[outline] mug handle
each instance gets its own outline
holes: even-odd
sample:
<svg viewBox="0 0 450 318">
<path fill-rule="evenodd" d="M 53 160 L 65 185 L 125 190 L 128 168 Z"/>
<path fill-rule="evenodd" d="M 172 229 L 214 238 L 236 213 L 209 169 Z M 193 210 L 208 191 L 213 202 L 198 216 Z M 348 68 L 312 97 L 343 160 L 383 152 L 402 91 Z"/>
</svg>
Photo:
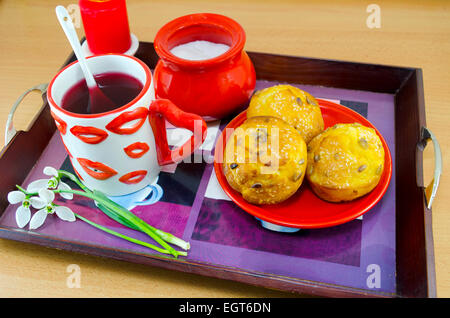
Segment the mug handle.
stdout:
<svg viewBox="0 0 450 318">
<path fill-rule="evenodd" d="M 169 100 L 165 99 L 157 99 L 152 102 L 149 109 L 149 120 L 154 134 L 157 156 L 159 165 L 161 166 L 178 162 L 182 160 L 186 157 L 191 154 L 202 144 L 206 137 L 207 131 L 207 126 L 205 121 L 198 115 L 191 113 L 184 112 Z M 165 121 L 166 120 L 176 127 L 183 128 L 190 130 L 193 134 L 190 139 L 181 146 L 170 150 L 167 140 L 167 135 Z"/>
</svg>

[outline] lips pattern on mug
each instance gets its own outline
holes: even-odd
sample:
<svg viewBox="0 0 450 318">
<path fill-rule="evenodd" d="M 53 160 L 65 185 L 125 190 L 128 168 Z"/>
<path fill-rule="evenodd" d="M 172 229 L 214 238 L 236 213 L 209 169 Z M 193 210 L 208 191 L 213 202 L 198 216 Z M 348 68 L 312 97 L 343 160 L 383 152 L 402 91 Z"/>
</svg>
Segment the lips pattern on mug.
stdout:
<svg viewBox="0 0 450 318">
<path fill-rule="evenodd" d="M 55 121 L 56 126 L 59 131 L 60 131 L 62 135 L 65 135 L 67 130 L 67 123 L 59 117 L 53 112 L 51 110 L 51 115 Z"/>
<path fill-rule="evenodd" d="M 124 112 L 118 116 L 106 125 L 106 129 L 116 134 L 127 135 L 135 133 L 144 123 L 147 117 L 148 113 L 148 109 L 143 107 L 139 107 L 134 110 L 126 112 Z"/>
<path fill-rule="evenodd" d="M 82 158 L 77 158 L 77 160 L 85 172 L 92 177 L 98 180 L 105 180 L 117 174 L 117 171 L 116 171 L 112 168 L 100 162 L 95 162 L 88 159 Z"/>
<path fill-rule="evenodd" d="M 107 124 L 105 128 L 113 133 L 123 135 L 131 135 L 138 131 L 144 123 L 148 115 L 148 109 L 143 107 L 139 107 L 134 110 L 123 113 L 116 117 Z M 76 158 L 79 164 L 88 175 L 98 180 L 106 180 L 119 173 L 114 169 L 102 163 L 85 158 Z M 107 131 L 97 127 L 76 125 L 70 128 L 70 132 L 76 137 L 85 143 L 92 144 L 98 144 L 105 140 L 109 135 Z M 136 159 L 141 157 L 151 149 L 148 144 L 144 142 L 135 142 L 122 149 L 131 158 Z M 120 177 L 119 181 L 125 184 L 136 184 L 142 181 L 149 171 L 146 170 L 137 170 L 128 173 Z M 67 130 L 67 125 L 55 115 L 54 118 L 62 134 Z M 76 172 L 79 177 L 80 173 Z M 70 153 L 66 147 L 67 152 Z"/>
<path fill-rule="evenodd" d="M 124 148 L 124 152 L 131 158 L 139 158 L 143 156 L 149 149 L 149 147 L 147 143 L 143 142 L 136 142 Z"/>
<path fill-rule="evenodd" d="M 143 178 L 147 175 L 147 171 L 145 170 L 136 170 L 138 171 L 133 171 L 124 175 L 123 176 L 119 178 L 119 181 L 126 184 L 134 184 L 138 183 L 143 180 Z"/>
<path fill-rule="evenodd" d="M 89 126 L 82 126 L 76 125 L 78 126 L 73 126 L 70 130 L 71 133 L 82 141 L 89 144 L 97 144 L 101 142 L 107 138 L 109 134 L 105 131 L 101 129 L 95 127 Z"/>
</svg>

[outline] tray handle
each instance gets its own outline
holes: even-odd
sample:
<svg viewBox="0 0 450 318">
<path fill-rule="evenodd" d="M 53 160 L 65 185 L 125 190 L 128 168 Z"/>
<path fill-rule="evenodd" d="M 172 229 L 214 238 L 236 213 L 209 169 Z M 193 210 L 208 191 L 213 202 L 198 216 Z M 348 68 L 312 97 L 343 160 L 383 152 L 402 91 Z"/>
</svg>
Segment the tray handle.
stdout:
<svg viewBox="0 0 450 318">
<path fill-rule="evenodd" d="M 46 92 L 48 86 L 48 82 L 44 84 L 40 84 L 28 89 L 21 95 L 19 97 L 15 102 L 10 111 L 7 120 L 5 130 L 5 146 L 10 142 L 17 132 L 13 125 L 13 117 L 16 110 L 18 106 L 22 101 L 28 94 L 29 93 L 33 91 L 40 91 L 42 95 Z"/>
<path fill-rule="evenodd" d="M 418 148 L 422 153 L 430 139 L 433 143 L 434 153 L 434 172 L 432 181 L 425 187 L 424 192 L 427 209 L 431 209 L 432 204 L 437 192 L 442 171 L 442 155 L 441 151 L 440 146 L 435 135 L 426 127 L 421 127 L 421 139 L 418 144 Z M 416 168 L 419 169 L 419 167 Z"/>
</svg>

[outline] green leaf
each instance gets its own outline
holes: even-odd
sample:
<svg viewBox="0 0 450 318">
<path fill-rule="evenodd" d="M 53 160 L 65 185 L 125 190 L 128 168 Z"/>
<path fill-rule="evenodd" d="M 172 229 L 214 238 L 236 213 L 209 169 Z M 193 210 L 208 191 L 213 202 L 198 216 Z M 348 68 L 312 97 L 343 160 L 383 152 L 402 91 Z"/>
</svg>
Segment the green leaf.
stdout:
<svg viewBox="0 0 450 318">
<path fill-rule="evenodd" d="M 115 212 L 109 209 L 103 205 L 97 202 L 97 207 L 109 217 L 119 223 L 123 225 L 132 229 L 140 231 L 140 229 L 136 226 L 130 222 L 126 219 L 122 217 Z"/>
<path fill-rule="evenodd" d="M 141 231 L 145 233 L 151 237 L 163 247 L 169 250 L 175 258 L 179 255 L 179 252 L 175 250 L 169 245 L 166 242 L 160 235 L 155 232 L 155 228 L 152 227 L 144 221 L 132 213 L 132 212 L 118 204 L 108 198 L 105 194 L 97 190 L 93 191 L 94 200 L 103 206 L 107 208 L 108 212 L 116 217 L 121 219 L 128 224 L 131 223 Z M 118 223 L 125 224 L 120 222 Z"/>
<path fill-rule="evenodd" d="M 153 227 L 127 209 L 108 198 L 105 194 L 98 190 L 94 190 L 93 193 L 99 209 L 111 218 L 120 223 L 132 229 L 144 232 L 155 240 L 164 247 L 173 253 L 175 257 L 178 252 L 165 242 L 168 242 L 178 246 L 186 250 L 190 249 L 190 244 L 170 234 Z"/>
<path fill-rule="evenodd" d="M 122 215 L 122 216 L 130 218 L 138 218 L 137 216 L 132 213 L 132 212 L 120 205 L 108 198 L 103 192 L 94 189 L 93 194 L 95 196 L 103 202 L 97 202 L 99 203 L 110 211 L 116 214 Z"/>
<path fill-rule="evenodd" d="M 127 236 L 100 225 L 93 222 L 81 216 L 76 213 L 74 213 L 76 217 L 85 222 L 105 232 L 123 239 L 152 249 L 164 254 L 171 254 L 171 252 L 166 249 L 162 249 L 152 244 Z M 187 253 L 182 252 L 178 252 L 179 255 L 187 256 Z"/>
</svg>

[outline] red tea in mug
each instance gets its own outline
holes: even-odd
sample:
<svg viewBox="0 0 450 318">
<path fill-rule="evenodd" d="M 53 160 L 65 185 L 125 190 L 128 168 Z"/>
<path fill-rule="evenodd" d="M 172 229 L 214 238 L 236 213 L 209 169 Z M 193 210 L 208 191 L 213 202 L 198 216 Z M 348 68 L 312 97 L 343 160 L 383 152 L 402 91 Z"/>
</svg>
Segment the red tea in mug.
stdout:
<svg viewBox="0 0 450 318">
<path fill-rule="evenodd" d="M 135 78 L 129 75 L 121 73 L 103 73 L 94 76 L 99 88 L 112 102 L 116 106 L 113 108 L 118 108 L 128 103 L 138 96 L 143 87 L 142 83 Z M 90 93 L 85 80 L 83 79 L 68 90 L 63 97 L 61 103 L 62 108 L 73 113 L 86 114 L 91 114 L 107 112 L 112 110 L 111 105 L 104 105 L 94 98 L 93 101 L 93 105 L 90 105 Z"/>
</svg>

